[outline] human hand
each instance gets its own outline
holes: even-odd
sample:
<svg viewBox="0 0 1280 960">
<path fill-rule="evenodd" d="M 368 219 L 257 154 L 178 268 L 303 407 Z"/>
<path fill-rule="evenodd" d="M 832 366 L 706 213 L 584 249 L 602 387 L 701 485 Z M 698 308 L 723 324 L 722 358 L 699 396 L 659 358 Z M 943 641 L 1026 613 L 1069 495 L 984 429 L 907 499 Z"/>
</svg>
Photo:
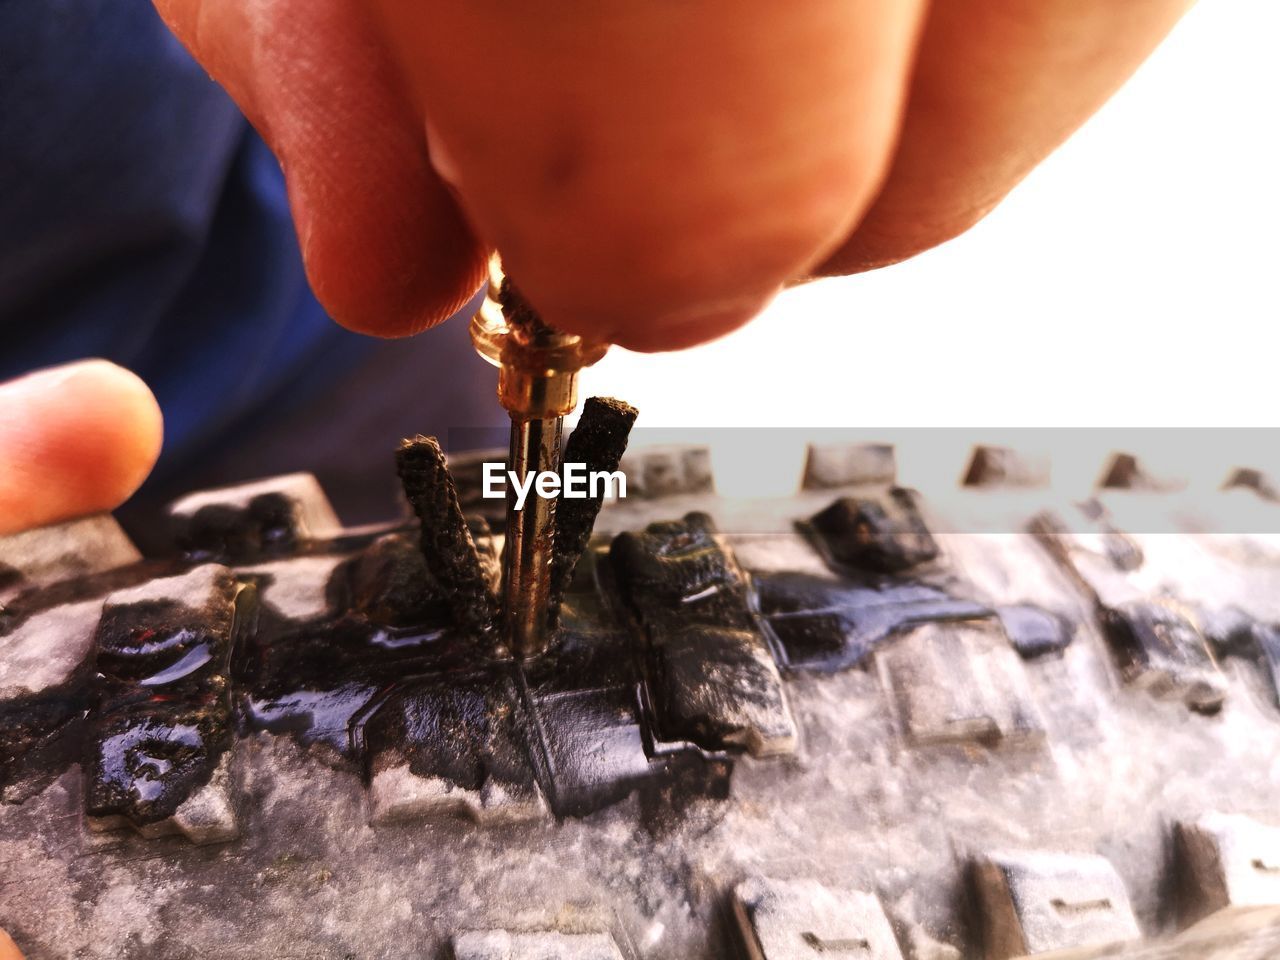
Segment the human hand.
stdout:
<svg viewBox="0 0 1280 960">
<path fill-rule="evenodd" d="M 0 536 L 116 507 L 142 483 L 158 456 L 162 433 L 161 413 L 149 390 L 135 375 L 104 360 L 88 360 L 38 371 L 0 384 Z M 0 939 L 0 960 L 9 956 L 4 939 Z"/>
<path fill-rule="evenodd" d="M 639 349 L 673 349 L 717 336 L 747 321 L 783 286 L 809 276 L 856 272 L 904 259 L 967 230 L 1109 97 L 1189 7 L 1189 0 L 818 0 L 785 6 L 769 0 L 520 4 L 483 0 L 155 0 L 174 31 L 238 102 L 281 158 L 311 283 L 332 316 L 353 329 L 384 335 L 414 333 L 450 315 L 479 286 L 487 246 L 496 246 L 529 299 L 557 326 Z"/>
</svg>

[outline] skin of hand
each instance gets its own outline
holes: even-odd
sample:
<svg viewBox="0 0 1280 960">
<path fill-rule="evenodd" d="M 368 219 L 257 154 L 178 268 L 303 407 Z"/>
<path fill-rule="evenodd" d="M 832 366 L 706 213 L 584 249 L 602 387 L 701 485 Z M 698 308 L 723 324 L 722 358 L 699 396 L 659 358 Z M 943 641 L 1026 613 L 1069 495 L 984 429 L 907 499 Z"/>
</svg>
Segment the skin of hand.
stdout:
<svg viewBox="0 0 1280 960">
<path fill-rule="evenodd" d="M 162 435 L 161 411 L 148 389 L 137 376 L 104 360 L 90 360 L 37 371 L 0 385 L 0 536 L 116 507 L 142 483 L 158 456 Z M 0 960 L 7 958 L 5 942 L 0 938 Z"/>
<path fill-rule="evenodd" d="M 1188 0 L 817 0 L 781 6 L 774 0 L 567 0 L 550 10 L 541 5 L 482 0 L 154 0 L 161 14 L 197 58 L 237 101 L 281 159 L 311 284 L 330 313 L 347 327 L 385 337 L 414 333 L 445 319 L 480 285 L 487 249 L 496 247 L 524 292 L 552 324 L 644 351 L 680 348 L 723 334 L 750 319 L 780 288 L 810 277 L 857 272 L 902 260 L 965 231 L 1111 96 L 1190 6 Z"/>
<path fill-rule="evenodd" d="M 0 930 L 0 960 L 23 960 L 22 955 L 10 937 L 2 930 Z"/>
</svg>

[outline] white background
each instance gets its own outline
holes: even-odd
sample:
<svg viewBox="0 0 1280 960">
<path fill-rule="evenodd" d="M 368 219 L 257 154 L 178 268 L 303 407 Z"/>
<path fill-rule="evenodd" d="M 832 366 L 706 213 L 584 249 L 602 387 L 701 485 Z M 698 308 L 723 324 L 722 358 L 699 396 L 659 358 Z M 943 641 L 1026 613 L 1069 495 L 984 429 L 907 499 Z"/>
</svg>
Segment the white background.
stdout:
<svg viewBox="0 0 1280 960">
<path fill-rule="evenodd" d="M 825 281 L 786 293 L 750 326 L 713 344 L 676 354 L 638 355 L 615 349 L 586 379 L 587 390 L 623 396 L 641 406 L 644 425 L 972 426 L 1277 424 L 1280 383 L 1275 324 L 1280 318 L 1280 186 L 1280 4 L 1273 0 L 1203 0 L 1112 101 L 970 233 L 912 261 L 862 276 Z"/>
<path fill-rule="evenodd" d="M 637 355 L 616 349 L 585 377 L 585 391 L 622 396 L 642 409 L 641 426 L 836 426 L 866 429 L 899 427 L 1280 425 L 1280 358 L 1275 327 L 1280 317 L 1280 51 L 1280 4 L 1272 0 L 1201 0 L 1123 90 L 971 232 L 910 262 L 856 277 L 824 281 L 788 292 L 750 326 L 717 342 L 677 354 Z M 1247 450 L 1236 460 L 1280 467 L 1280 451 Z M 801 452 L 779 450 L 794 474 Z M 1204 469 L 1221 479 L 1221 462 Z"/>
</svg>

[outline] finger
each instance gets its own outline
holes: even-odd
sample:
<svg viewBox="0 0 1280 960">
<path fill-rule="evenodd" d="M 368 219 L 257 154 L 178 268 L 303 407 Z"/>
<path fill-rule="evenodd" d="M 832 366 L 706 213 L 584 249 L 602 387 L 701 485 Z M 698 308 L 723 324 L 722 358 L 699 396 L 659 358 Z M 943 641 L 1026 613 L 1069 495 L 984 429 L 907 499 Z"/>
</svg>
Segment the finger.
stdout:
<svg viewBox="0 0 1280 960">
<path fill-rule="evenodd" d="M 960 234 L 986 215 L 1029 171 L 1062 142 L 1125 81 L 1191 5 L 1190 0 L 1037 0 L 935 0 L 927 17 L 900 141 L 884 188 L 850 239 L 818 272 L 828 274 L 851 273 L 897 262 Z"/>
<path fill-rule="evenodd" d="M 155 0 L 160 13 L 201 63 L 223 84 L 261 132 L 282 164 L 309 279 L 318 298 L 334 318 L 352 330 L 383 336 L 414 334 L 450 316 L 476 292 L 484 277 L 485 253 L 473 238 L 447 188 L 430 169 L 420 114 L 406 97 L 385 49 L 362 4 L 331 0 Z M 465 71 L 453 80 L 465 83 Z"/>
<path fill-rule="evenodd" d="M 5 931 L 0 930 L 0 960 L 23 960 L 22 954 Z"/>
<path fill-rule="evenodd" d="M 700 0 L 678 3 L 567 3 L 550 16 L 542 7 L 487 0 L 381 0 L 377 5 L 427 118 L 433 156 L 483 237 L 503 251 L 504 263 L 529 298 L 554 325 L 645 350 L 687 345 L 722 333 L 751 317 L 781 285 L 825 256 L 850 229 L 879 185 L 898 118 L 920 7 L 918 0 L 815 0 L 790 6 L 783 17 L 772 0 Z"/>
<path fill-rule="evenodd" d="M 162 434 L 161 413 L 149 390 L 135 375 L 106 361 L 91 360 L 43 370 L 0 385 L 0 535 L 115 508 L 137 489 L 153 466 L 160 449 Z"/>
</svg>

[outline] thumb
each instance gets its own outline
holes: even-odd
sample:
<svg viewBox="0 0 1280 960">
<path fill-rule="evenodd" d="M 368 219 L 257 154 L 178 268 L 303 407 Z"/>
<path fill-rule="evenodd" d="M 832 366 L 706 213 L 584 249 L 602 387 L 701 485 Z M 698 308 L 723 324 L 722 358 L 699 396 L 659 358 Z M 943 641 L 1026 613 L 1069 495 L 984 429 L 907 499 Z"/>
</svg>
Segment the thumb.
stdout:
<svg viewBox="0 0 1280 960">
<path fill-rule="evenodd" d="M 115 508 L 139 487 L 156 461 L 162 440 L 162 419 L 158 405 L 145 384 L 129 371 L 103 360 L 89 360 L 41 370 L 0 385 L 0 535 Z M 0 938 L 0 960 L 8 959 L 6 940 Z"/>
</svg>

